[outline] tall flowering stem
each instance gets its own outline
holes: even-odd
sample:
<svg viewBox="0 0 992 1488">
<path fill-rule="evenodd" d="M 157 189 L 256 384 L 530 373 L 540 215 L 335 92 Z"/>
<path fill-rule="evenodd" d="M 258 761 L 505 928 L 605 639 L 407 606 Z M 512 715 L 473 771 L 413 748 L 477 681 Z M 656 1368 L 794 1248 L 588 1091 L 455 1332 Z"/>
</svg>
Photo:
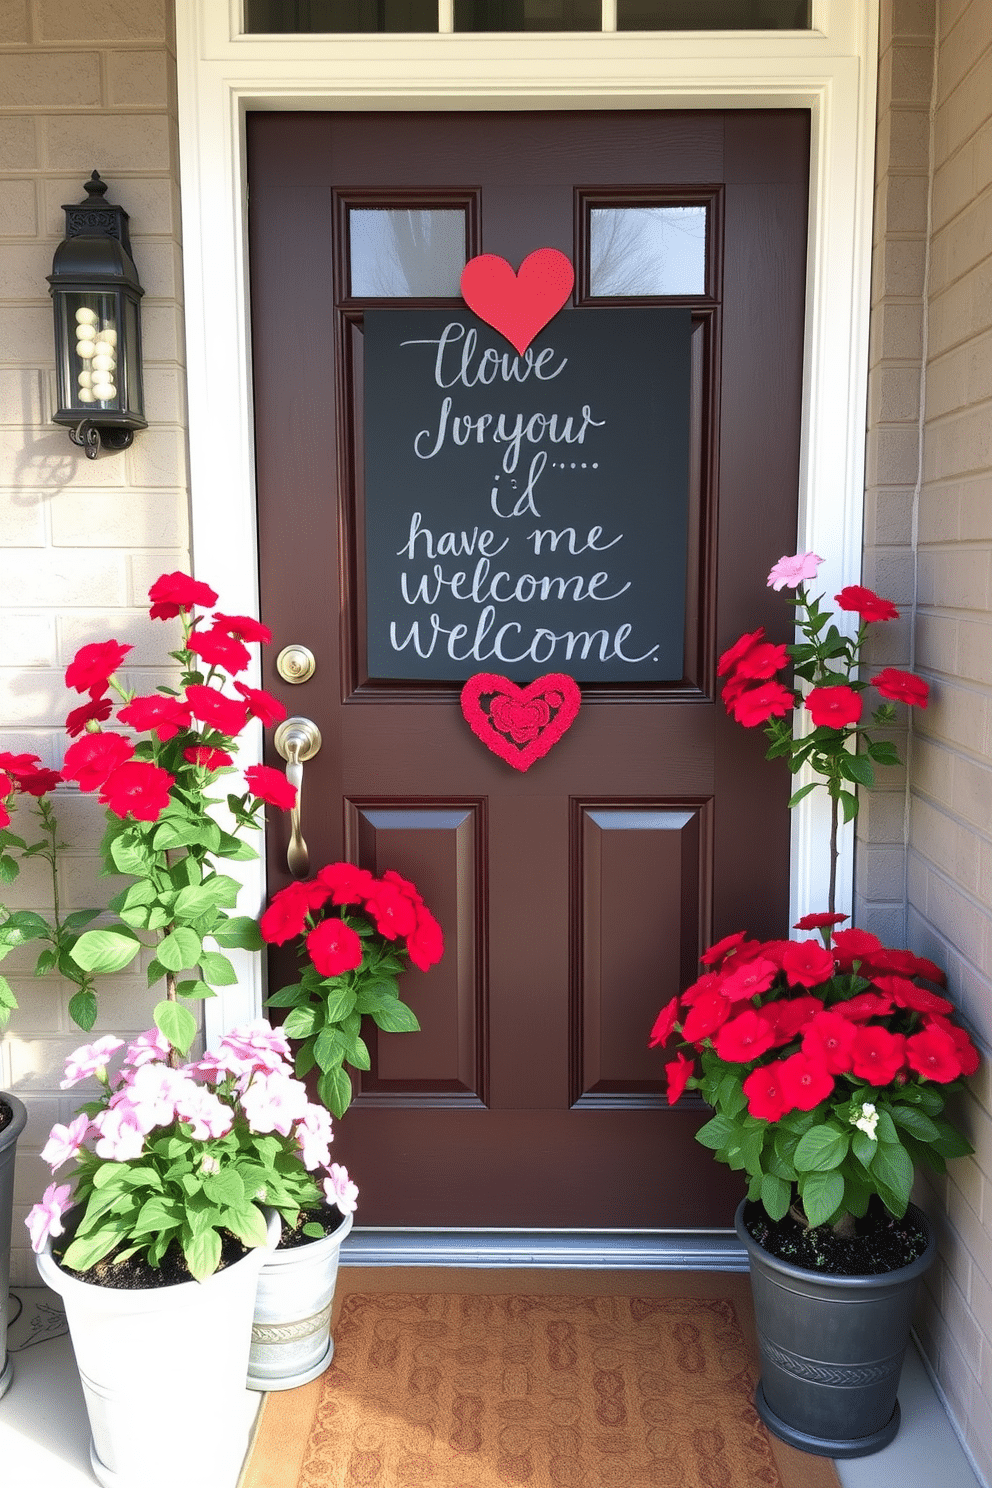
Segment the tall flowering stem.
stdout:
<svg viewBox="0 0 992 1488">
<path fill-rule="evenodd" d="M 793 775 L 807 767 L 818 778 L 803 785 L 789 798 L 790 809 L 819 786 L 825 786 L 831 801 L 830 860 L 828 910 L 835 912 L 839 825 L 853 820 L 858 810 L 858 787 L 873 788 L 876 767 L 901 763 L 894 743 L 874 737 L 871 730 L 891 727 L 896 717 L 896 702 L 927 707 L 928 684 L 913 673 L 887 667 L 869 680 L 862 675 L 862 650 L 871 625 L 898 618 L 897 606 L 861 585 L 847 586 L 834 597 L 839 609 L 860 616 L 856 635 L 842 634 L 821 596 L 812 597 L 806 587 L 822 561 L 814 552 L 781 558 L 768 575 L 768 585 L 778 591 L 789 587 L 796 592 L 788 600 L 795 612 L 795 628 L 800 639 L 790 645 L 769 643 L 763 627 L 738 639 L 719 659 L 718 675 L 725 678 L 722 695 L 729 714 L 745 727 L 762 727 L 770 741 L 766 758 L 786 758 Z M 864 722 L 865 692 L 872 687 L 881 697 L 868 722 Z M 791 667 L 792 685 L 780 681 L 780 674 Z"/>
<path fill-rule="evenodd" d="M 269 629 L 255 619 L 212 610 L 219 596 L 206 584 L 179 572 L 162 575 L 149 590 L 151 620 L 180 620 L 181 641 L 171 654 L 180 666 L 180 688 L 161 686 L 153 693 L 139 696 L 120 681 L 116 672 L 132 647 L 114 640 L 84 645 L 66 670 L 66 684 L 87 698 L 67 716 L 67 732 L 76 740 L 67 748 L 62 775 L 85 791 L 98 791 L 109 821 L 103 841 L 104 871 L 133 880 L 110 904 L 118 924 L 86 932 L 72 950 L 72 959 L 83 972 L 115 972 L 128 965 L 145 945 L 153 950 L 148 982 L 165 981 L 166 997 L 155 1009 L 155 1023 L 170 1042 L 173 1060 L 190 1048 L 197 1024 L 185 1001 L 214 996 L 214 988 L 235 983 L 236 975 L 227 948 L 261 949 L 257 924 L 251 917 L 234 915 L 240 884 L 217 869 L 218 860 L 244 861 L 258 856 L 241 832 L 260 828 L 266 804 L 286 810 L 295 803 L 295 790 L 280 772 L 259 764 L 244 770 L 242 790 L 226 794 L 231 830 L 221 827 L 212 811 L 221 801 L 210 792 L 222 778 L 233 774 L 238 737 L 253 717 L 268 725 L 284 719 L 285 708 L 267 693 L 234 679 L 250 665 L 249 644 L 269 642 Z M 102 727 L 116 709 L 116 719 L 129 733 Z"/>
</svg>

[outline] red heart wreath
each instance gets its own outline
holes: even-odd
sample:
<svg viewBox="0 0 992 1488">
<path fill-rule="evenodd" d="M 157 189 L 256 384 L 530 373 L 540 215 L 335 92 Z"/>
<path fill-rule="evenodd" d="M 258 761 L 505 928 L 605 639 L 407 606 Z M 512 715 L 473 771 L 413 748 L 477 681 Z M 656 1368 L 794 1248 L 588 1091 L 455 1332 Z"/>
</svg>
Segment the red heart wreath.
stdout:
<svg viewBox="0 0 992 1488">
<path fill-rule="evenodd" d="M 574 284 L 574 270 L 571 262 L 564 253 L 552 248 L 542 248 L 528 254 L 516 274 L 508 261 L 495 254 L 482 254 L 468 261 L 462 273 L 460 284 L 462 296 L 473 311 L 506 338 L 522 355 L 538 333 L 567 302 Z"/>
<path fill-rule="evenodd" d="M 525 771 L 538 759 L 545 756 L 575 720 L 581 701 L 580 687 L 570 676 L 561 673 L 545 674 L 523 688 L 499 674 L 479 673 L 470 678 L 461 691 L 462 712 L 473 732 L 491 751 L 516 769 Z"/>
</svg>

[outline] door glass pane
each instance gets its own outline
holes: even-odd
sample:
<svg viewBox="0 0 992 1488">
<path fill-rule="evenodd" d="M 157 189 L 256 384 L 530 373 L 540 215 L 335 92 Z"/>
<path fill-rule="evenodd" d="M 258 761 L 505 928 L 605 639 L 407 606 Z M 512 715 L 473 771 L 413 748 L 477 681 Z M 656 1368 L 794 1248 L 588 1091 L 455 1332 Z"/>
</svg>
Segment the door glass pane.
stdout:
<svg viewBox="0 0 992 1488">
<path fill-rule="evenodd" d="M 567 31 L 600 31 L 602 14 L 601 0 L 454 0 L 454 30 L 459 31 L 540 31 L 544 32 Z"/>
<path fill-rule="evenodd" d="M 466 213 L 460 208 L 414 210 L 354 207 L 349 210 L 350 290 L 351 297 L 454 297 L 460 294 L 460 276 L 466 262 Z"/>
<path fill-rule="evenodd" d="M 807 30 L 811 28 L 811 0 L 617 0 L 617 30 Z"/>
<path fill-rule="evenodd" d="M 244 33 L 329 33 L 436 32 L 438 24 L 438 0 L 244 0 Z"/>
<path fill-rule="evenodd" d="M 592 208 L 590 212 L 590 295 L 599 297 L 700 295 L 706 292 L 706 206 L 665 206 Z"/>
</svg>

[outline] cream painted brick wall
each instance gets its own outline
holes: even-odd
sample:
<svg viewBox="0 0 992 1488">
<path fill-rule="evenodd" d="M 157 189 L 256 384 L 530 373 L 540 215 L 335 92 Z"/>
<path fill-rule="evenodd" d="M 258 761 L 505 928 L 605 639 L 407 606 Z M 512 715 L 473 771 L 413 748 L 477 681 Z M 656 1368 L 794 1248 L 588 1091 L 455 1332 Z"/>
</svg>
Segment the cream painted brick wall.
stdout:
<svg viewBox="0 0 992 1488">
<path fill-rule="evenodd" d="M 940 1259 L 929 1279 L 918 1319 L 920 1336 L 980 1472 L 992 1480 L 992 1078 L 988 1059 L 992 1035 L 992 509 L 992 3 L 988 0 L 936 0 L 937 66 L 934 101 L 930 257 L 927 289 L 924 429 L 915 546 L 917 597 L 914 662 L 932 680 L 932 705 L 914 721 L 908 818 L 907 921 L 909 944 L 947 968 L 950 990 L 987 1058 L 957 1109 L 962 1125 L 976 1149 L 974 1156 L 951 1163 L 947 1176 L 925 1183 L 923 1197 L 940 1231 Z M 873 405 L 879 418 L 905 407 L 898 385 Z"/>
<path fill-rule="evenodd" d="M 167 626 L 151 633 L 146 612 L 148 583 L 160 572 L 189 567 L 180 217 L 176 150 L 173 18 L 168 0 L 0 0 L 0 634 L 0 749 L 29 750 L 54 765 L 63 757 L 65 713 L 76 699 L 63 687 L 63 668 L 82 643 L 112 637 L 135 644 L 127 676 L 145 691 L 161 680 L 169 663 Z M 108 197 L 128 209 L 134 258 L 146 293 L 143 315 L 148 431 L 125 453 L 88 461 L 49 420 L 54 397 L 52 316 L 46 276 L 65 225 L 61 204 L 81 201 L 84 182 L 94 167 L 109 183 Z M 19 1221 L 49 1179 L 37 1155 L 54 1119 L 66 1120 L 79 1097 L 58 1090 L 62 1059 L 85 1038 L 66 1015 L 66 989 L 53 978 L 35 980 L 27 958 L 10 973 L 21 1006 L 0 1049 L 0 1083 L 27 1099 L 30 1123 L 17 1151 L 13 1279 L 28 1284 L 36 1278 Z M 69 849 L 61 867 L 60 893 L 67 907 L 101 906 L 114 891 L 114 881 L 99 878 L 98 847 L 104 816 L 94 799 L 67 788 L 55 804 Z M 126 1034 L 148 1026 L 153 1001 L 141 968 L 101 983 L 98 1031 Z M 45 909 L 51 889 L 36 860 L 3 898 L 12 905 Z"/>
</svg>

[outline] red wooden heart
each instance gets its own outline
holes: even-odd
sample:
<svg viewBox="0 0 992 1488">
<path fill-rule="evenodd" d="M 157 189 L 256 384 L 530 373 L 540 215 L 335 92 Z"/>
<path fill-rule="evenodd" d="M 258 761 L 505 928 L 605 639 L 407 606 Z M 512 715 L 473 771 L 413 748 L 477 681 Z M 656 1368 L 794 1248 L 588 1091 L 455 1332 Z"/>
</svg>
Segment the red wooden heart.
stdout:
<svg viewBox="0 0 992 1488">
<path fill-rule="evenodd" d="M 525 771 L 538 759 L 545 756 L 575 720 L 581 701 L 580 687 L 566 674 L 545 674 L 523 688 L 500 674 L 479 673 L 470 678 L 461 691 L 461 710 L 473 732 L 491 751 L 516 769 Z"/>
<path fill-rule="evenodd" d="M 461 276 L 461 293 L 467 304 L 480 318 L 499 332 L 522 354 L 540 331 L 564 305 L 570 296 L 574 282 L 574 269 L 568 257 L 557 249 L 543 248 L 530 253 L 515 274 L 507 259 L 491 254 L 478 255 L 466 264 Z"/>
</svg>

